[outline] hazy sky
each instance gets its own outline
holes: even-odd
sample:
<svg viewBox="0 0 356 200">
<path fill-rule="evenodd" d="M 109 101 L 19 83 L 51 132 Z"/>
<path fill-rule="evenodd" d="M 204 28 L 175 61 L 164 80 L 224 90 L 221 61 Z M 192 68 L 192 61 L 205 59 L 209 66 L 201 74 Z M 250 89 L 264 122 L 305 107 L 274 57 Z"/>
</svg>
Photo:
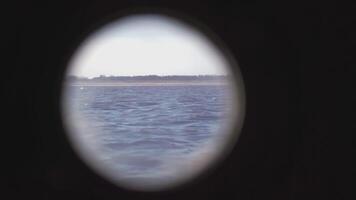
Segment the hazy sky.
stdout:
<svg viewBox="0 0 356 200">
<path fill-rule="evenodd" d="M 78 50 L 74 56 L 70 65 L 69 74 L 78 76 L 93 77 L 101 75 L 131 76 L 134 75 L 199 75 L 216 75 L 227 74 L 226 68 L 227 64 L 221 53 L 205 36 L 186 25 L 167 17 L 155 15 L 138 15 L 127 17 L 116 22 L 110 23 L 89 37 Z"/>
</svg>

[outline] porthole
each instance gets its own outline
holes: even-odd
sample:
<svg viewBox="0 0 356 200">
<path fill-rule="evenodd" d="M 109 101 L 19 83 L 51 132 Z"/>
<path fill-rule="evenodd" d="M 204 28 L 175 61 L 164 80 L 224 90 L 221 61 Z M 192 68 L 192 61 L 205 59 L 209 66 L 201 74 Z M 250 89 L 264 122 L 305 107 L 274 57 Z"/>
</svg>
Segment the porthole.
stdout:
<svg viewBox="0 0 356 200">
<path fill-rule="evenodd" d="M 224 45 L 210 33 L 196 24 L 169 15 L 144 13 L 124 16 L 101 27 L 85 38 L 70 60 L 64 80 L 62 94 L 62 116 L 69 140 L 76 152 L 91 169 L 120 187 L 142 191 L 159 191 L 180 186 L 195 179 L 224 158 L 237 140 L 244 114 L 244 98 L 243 83 L 235 62 Z"/>
</svg>

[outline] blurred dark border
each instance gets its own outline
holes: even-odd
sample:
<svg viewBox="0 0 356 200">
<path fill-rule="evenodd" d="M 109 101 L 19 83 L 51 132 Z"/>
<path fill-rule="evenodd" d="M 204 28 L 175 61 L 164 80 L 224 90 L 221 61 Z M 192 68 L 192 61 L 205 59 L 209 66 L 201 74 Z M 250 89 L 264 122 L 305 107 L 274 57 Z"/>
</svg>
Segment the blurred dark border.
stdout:
<svg viewBox="0 0 356 200">
<path fill-rule="evenodd" d="M 352 136 L 354 132 L 351 126 L 354 113 L 352 108 L 355 98 L 352 79 L 355 78 L 352 48 L 355 44 L 354 17 L 355 4 L 345 5 L 335 2 L 312 2 L 238 1 L 231 3 L 220 1 L 196 1 L 114 0 L 30 1 L 15 1 L 2 7 L 5 21 L 2 28 L 5 51 L 2 61 L 2 116 L 4 117 L 1 141 L 4 155 L 2 159 L 1 199 L 178 199 L 275 199 L 352 199 Z M 220 37 L 238 61 L 246 89 L 246 116 L 239 141 L 228 158 L 211 173 L 200 181 L 178 190 L 155 193 L 133 192 L 118 188 L 93 173 L 79 160 L 66 139 L 60 116 L 59 99 L 62 77 L 68 60 L 83 37 L 92 27 L 121 10 L 133 10 L 142 8 L 167 9 L 183 13 L 206 25 Z"/>
</svg>

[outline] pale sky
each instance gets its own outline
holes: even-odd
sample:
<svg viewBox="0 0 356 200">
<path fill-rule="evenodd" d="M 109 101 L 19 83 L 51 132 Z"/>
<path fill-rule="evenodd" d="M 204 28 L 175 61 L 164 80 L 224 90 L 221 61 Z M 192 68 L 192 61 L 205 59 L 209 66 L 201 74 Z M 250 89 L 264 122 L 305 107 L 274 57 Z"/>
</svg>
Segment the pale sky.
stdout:
<svg viewBox="0 0 356 200">
<path fill-rule="evenodd" d="M 228 74 L 227 69 L 228 64 L 221 52 L 201 33 L 187 25 L 168 17 L 157 15 L 148 15 L 146 14 L 127 17 L 107 25 L 87 38 L 75 54 L 71 62 L 68 74 L 72 75 L 88 77 L 92 78 L 101 75 L 127 76 L 144 75 L 221 75 Z"/>
</svg>

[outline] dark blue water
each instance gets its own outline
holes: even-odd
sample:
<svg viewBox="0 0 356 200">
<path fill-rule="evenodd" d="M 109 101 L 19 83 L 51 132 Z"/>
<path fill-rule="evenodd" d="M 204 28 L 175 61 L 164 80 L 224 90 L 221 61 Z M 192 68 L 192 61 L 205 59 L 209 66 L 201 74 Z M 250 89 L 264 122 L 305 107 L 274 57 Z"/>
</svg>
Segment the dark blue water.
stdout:
<svg viewBox="0 0 356 200">
<path fill-rule="evenodd" d="M 87 130 L 78 134 L 88 134 L 97 144 L 96 149 L 101 152 L 103 162 L 108 163 L 129 178 L 164 176 L 169 176 L 171 172 L 167 171 L 167 160 L 179 160 L 183 162 L 185 158 L 199 149 L 202 145 L 220 134 L 218 130 L 227 118 L 227 112 L 229 108 L 225 103 L 229 97 L 226 86 L 88 86 L 84 87 L 76 86 L 71 86 L 67 96 L 71 111 L 82 118 L 86 123 Z M 92 133 L 88 130 L 98 130 Z"/>
</svg>

